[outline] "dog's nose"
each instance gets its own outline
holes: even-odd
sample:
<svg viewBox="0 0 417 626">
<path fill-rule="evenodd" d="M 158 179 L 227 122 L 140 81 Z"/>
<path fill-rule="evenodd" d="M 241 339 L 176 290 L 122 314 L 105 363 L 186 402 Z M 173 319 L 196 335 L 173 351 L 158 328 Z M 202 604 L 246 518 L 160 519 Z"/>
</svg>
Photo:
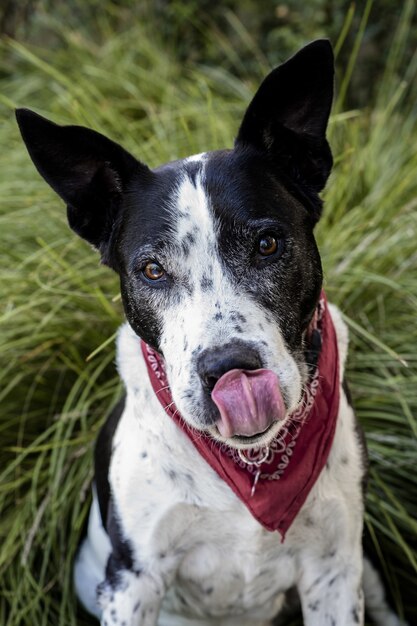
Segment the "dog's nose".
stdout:
<svg viewBox="0 0 417 626">
<path fill-rule="evenodd" d="M 227 372 L 234 369 L 249 370 L 255 370 L 262 367 L 261 359 L 258 353 L 252 346 L 241 343 L 237 344 L 229 344 L 211 349 L 204 350 L 199 357 L 197 363 L 197 370 L 203 386 L 208 392 L 212 391 L 217 381 Z"/>
</svg>

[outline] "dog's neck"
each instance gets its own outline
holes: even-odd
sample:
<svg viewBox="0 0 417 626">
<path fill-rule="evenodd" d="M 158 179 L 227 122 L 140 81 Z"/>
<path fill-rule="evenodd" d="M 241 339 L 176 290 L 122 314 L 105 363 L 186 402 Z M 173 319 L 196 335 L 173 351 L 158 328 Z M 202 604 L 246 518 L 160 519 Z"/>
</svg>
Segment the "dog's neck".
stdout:
<svg viewBox="0 0 417 626">
<path fill-rule="evenodd" d="M 339 405 L 339 362 L 335 330 L 323 293 L 307 333 L 312 351 L 316 353 L 316 366 L 310 368 L 310 377 L 298 408 L 284 420 L 282 428 L 268 447 L 242 451 L 227 444 L 216 441 L 209 435 L 196 430 L 187 425 L 176 407 L 171 394 L 163 360 L 160 354 L 142 341 L 142 349 L 152 386 L 160 402 L 169 416 L 189 438 L 202 456 L 244 503 L 259 522 L 270 531 L 278 530 L 283 538 L 316 481 L 327 461 L 334 435 Z"/>
</svg>

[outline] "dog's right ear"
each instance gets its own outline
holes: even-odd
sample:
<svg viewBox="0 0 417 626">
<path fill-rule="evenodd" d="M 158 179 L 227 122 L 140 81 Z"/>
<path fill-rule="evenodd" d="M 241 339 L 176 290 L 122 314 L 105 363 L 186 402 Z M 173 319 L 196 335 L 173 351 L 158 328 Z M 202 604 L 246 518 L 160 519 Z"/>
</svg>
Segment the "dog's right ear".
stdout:
<svg viewBox="0 0 417 626">
<path fill-rule="evenodd" d="M 271 72 L 262 83 L 249 106 L 242 121 L 236 141 L 236 146 L 252 146 L 269 157 L 276 167 L 297 185 L 301 184 L 307 193 L 316 194 L 322 190 L 329 175 L 332 165 L 332 155 L 326 139 L 326 129 L 331 108 L 333 95 L 334 67 L 332 47 L 328 40 L 316 40 L 303 48 L 291 58 Z"/>
<path fill-rule="evenodd" d="M 97 132 L 80 126 L 60 126 L 27 109 L 17 109 L 16 116 L 19 127 L 30 156 L 40 174 L 54 190 L 66 203 L 69 224 L 74 231 L 89 242 L 102 253 L 103 262 L 108 263 L 108 245 L 113 227 L 121 206 L 123 194 L 133 178 L 139 178 L 145 181 L 152 176 L 152 172 L 116 143 Z"/>
</svg>

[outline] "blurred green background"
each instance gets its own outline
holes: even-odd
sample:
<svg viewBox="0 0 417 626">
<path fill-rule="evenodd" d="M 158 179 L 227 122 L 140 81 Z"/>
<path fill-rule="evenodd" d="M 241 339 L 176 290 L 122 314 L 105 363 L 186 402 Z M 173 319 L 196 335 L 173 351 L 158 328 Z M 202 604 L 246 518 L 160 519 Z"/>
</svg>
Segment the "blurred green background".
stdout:
<svg viewBox="0 0 417 626">
<path fill-rule="evenodd" d="M 116 276 L 99 265 L 96 255 L 67 229 L 64 207 L 35 171 L 18 134 L 13 113 L 14 106 L 27 106 L 61 123 L 77 123 L 95 128 L 119 142 L 151 166 L 189 154 L 231 145 L 243 112 L 261 79 L 273 67 L 315 37 L 330 37 L 337 55 L 337 96 L 328 132 L 336 163 L 325 193 L 325 214 L 317 230 L 325 271 L 325 285 L 330 299 L 341 306 L 352 334 L 348 373 L 358 416 L 366 431 L 371 462 L 366 517 L 366 545 L 383 573 L 392 603 L 410 625 L 417 624 L 417 244 L 417 79 L 417 14 L 414 0 L 369 2 L 238 0 L 216 3 L 204 1 L 93 1 L 3 0 L 0 9 L 0 400 L 0 622 L 2 626 L 84 625 L 96 623 L 76 605 L 71 584 L 71 564 L 89 507 L 93 443 L 100 426 L 122 391 L 115 372 L 113 338 L 122 316 Z"/>
</svg>

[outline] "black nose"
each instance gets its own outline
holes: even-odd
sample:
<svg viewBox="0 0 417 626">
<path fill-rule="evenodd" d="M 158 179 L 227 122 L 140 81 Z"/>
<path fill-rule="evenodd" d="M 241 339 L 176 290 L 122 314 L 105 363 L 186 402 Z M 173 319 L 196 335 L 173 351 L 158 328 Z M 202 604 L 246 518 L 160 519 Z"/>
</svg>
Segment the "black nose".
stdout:
<svg viewBox="0 0 417 626">
<path fill-rule="evenodd" d="M 221 347 L 204 350 L 198 358 L 197 363 L 197 371 L 199 375 L 203 386 L 207 391 L 211 392 L 215 385 L 222 375 L 229 371 L 234 369 L 253 370 L 258 369 L 262 367 L 261 359 L 257 351 L 251 345 L 240 343 L 227 344 Z"/>
</svg>

